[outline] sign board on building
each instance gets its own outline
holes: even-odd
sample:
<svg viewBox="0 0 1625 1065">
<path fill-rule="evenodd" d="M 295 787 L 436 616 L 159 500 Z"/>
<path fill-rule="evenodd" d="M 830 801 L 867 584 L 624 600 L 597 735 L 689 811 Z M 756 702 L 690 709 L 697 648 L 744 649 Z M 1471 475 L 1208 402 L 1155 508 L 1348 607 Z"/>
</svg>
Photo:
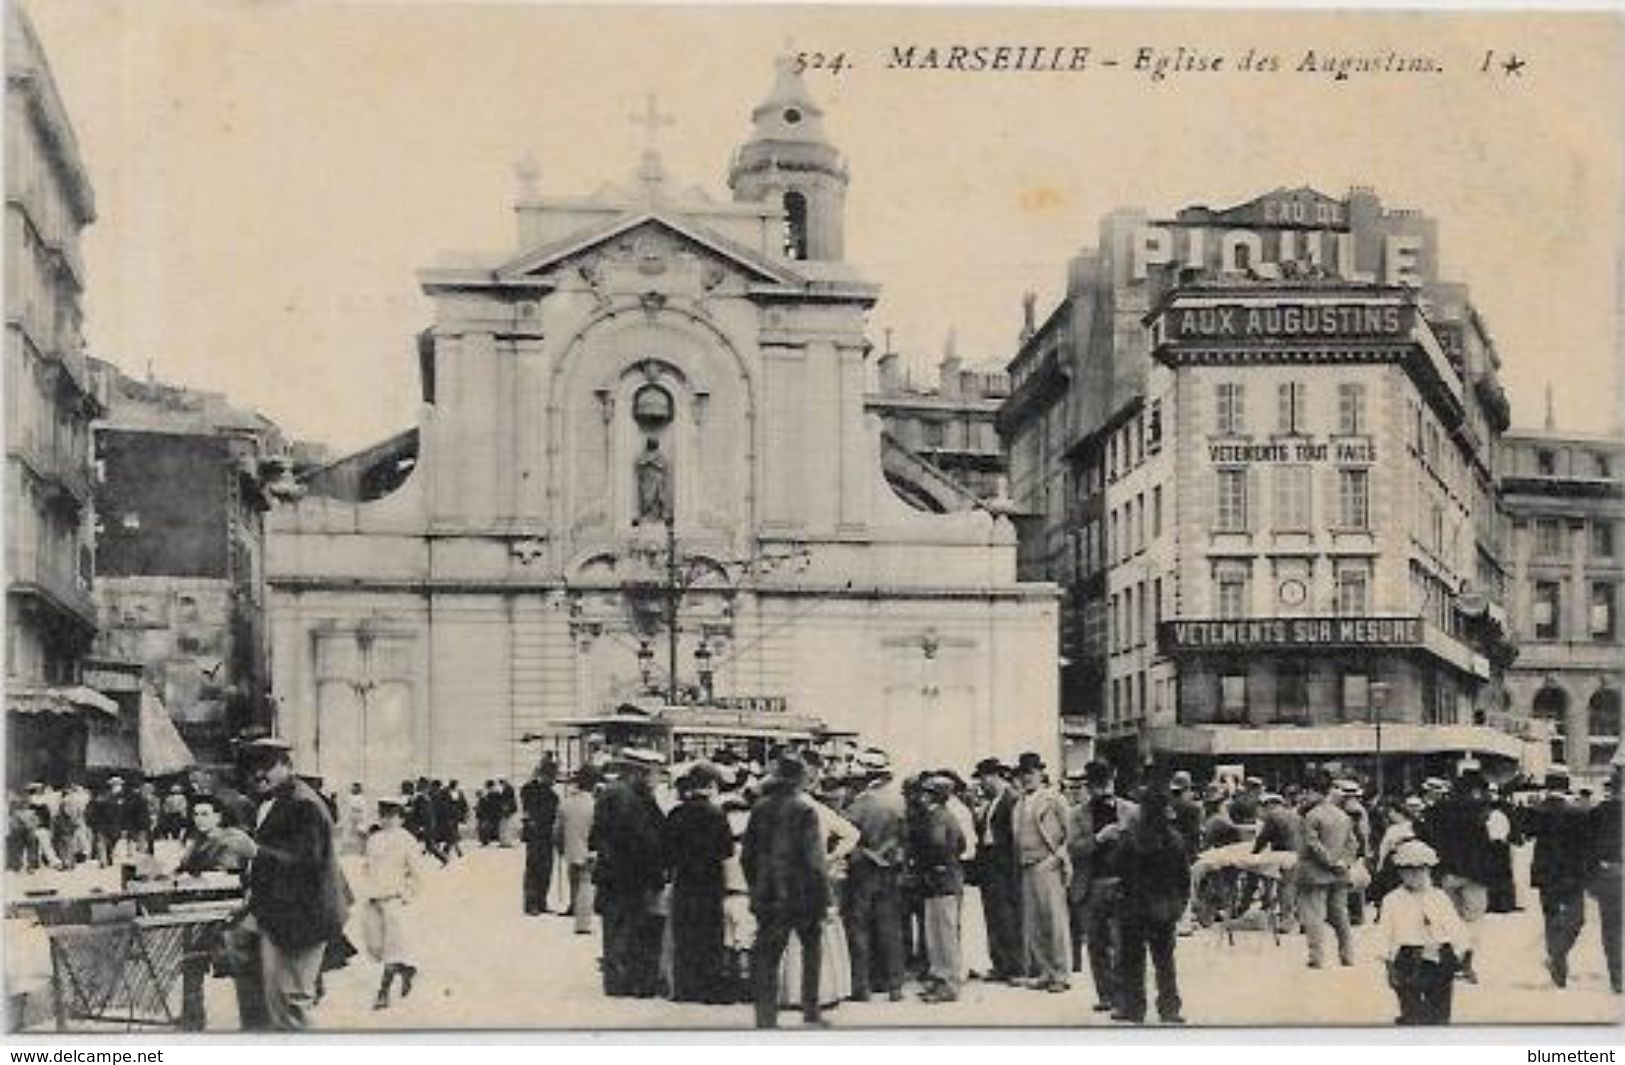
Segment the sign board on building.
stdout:
<svg viewBox="0 0 1625 1065">
<path fill-rule="evenodd" d="M 1158 629 L 1159 648 L 1164 652 L 1237 651 L 1295 648 L 1421 647 L 1424 636 L 1421 620 L 1415 617 L 1368 617 L 1326 617 L 1175 620 L 1162 622 Z"/>
<path fill-rule="evenodd" d="M 1415 320 L 1416 307 L 1397 303 L 1349 303 L 1273 302 L 1267 305 L 1247 305 L 1236 303 L 1174 306 L 1162 315 L 1163 337 L 1167 342 L 1243 342 L 1356 339 L 1402 339 L 1410 334 Z"/>
</svg>

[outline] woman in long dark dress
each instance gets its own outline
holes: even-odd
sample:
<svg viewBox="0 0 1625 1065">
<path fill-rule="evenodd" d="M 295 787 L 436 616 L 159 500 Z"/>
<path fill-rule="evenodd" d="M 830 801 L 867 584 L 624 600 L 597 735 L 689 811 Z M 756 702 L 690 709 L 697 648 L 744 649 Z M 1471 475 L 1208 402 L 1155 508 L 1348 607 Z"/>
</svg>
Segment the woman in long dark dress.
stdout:
<svg viewBox="0 0 1625 1065">
<path fill-rule="evenodd" d="M 682 802 L 667 815 L 664 828 L 665 857 L 672 887 L 669 925 L 672 939 L 672 1000 L 720 1003 L 730 1001 L 725 984 L 726 958 L 724 947 L 724 862 L 733 852 L 734 842 L 726 817 L 712 800 L 717 782 L 715 775 L 703 765 L 690 771 L 677 783 Z"/>
</svg>

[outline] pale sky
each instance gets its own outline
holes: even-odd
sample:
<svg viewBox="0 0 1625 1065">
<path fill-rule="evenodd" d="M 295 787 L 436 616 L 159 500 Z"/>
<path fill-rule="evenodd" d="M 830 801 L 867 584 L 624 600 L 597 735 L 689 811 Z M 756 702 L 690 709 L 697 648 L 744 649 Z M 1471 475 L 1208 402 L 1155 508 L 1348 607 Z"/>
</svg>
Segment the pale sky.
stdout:
<svg viewBox="0 0 1625 1065">
<path fill-rule="evenodd" d="M 1609 15 L 1263 14 L 1064 10 L 600 8 L 454 4 L 28 0 L 90 169 L 101 217 L 85 236 L 90 349 L 134 372 L 224 392 L 302 437 L 357 448 L 416 421 L 415 333 L 431 321 L 414 273 L 451 250 L 513 251 L 514 160 L 534 152 L 546 195 L 582 194 L 631 174 L 644 134 L 628 120 L 652 90 L 677 124 L 662 133 L 662 154 L 675 182 L 726 199 L 726 164 L 772 80 L 772 56 L 785 45 L 845 55 L 851 69 L 809 75 L 831 137 L 850 162 L 847 256 L 884 290 L 870 323 L 876 345 L 889 326 L 921 376 L 931 376 L 950 325 L 965 359 L 1006 361 L 1013 352 L 1023 290 L 1039 292 L 1041 316 L 1062 293 L 1066 263 L 1112 207 L 1141 206 L 1157 217 L 1194 202 L 1227 207 L 1279 186 L 1312 185 L 1333 196 L 1370 184 L 1389 207 L 1415 207 L 1438 218 L 1444 276 L 1468 283 L 1500 347 L 1516 425 L 1539 425 L 1549 379 L 1563 427 L 1598 432 L 1621 421 L 1618 250 L 1622 244 L 1622 23 Z M 1083 45 L 1121 65 L 1077 74 L 884 70 L 891 45 Z M 1131 69 L 1138 48 L 1180 48 L 1237 60 L 1250 49 L 1280 55 L 1285 71 L 1174 75 L 1157 83 Z M 1326 75 L 1294 72 L 1306 51 L 1434 57 L 1443 73 Z M 1489 49 L 1525 61 L 1516 73 L 1478 71 Z"/>
</svg>

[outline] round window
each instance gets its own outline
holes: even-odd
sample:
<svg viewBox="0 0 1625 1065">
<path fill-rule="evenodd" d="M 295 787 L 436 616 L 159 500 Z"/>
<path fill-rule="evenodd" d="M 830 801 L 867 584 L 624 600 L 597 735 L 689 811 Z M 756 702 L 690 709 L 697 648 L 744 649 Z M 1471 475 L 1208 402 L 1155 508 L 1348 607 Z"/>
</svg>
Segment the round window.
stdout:
<svg viewBox="0 0 1625 1065">
<path fill-rule="evenodd" d="M 784 109 L 783 116 L 786 123 L 792 125 L 798 124 L 802 118 L 802 112 L 798 109 L 793 107 Z"/>
<path fill-rule="evenodd" d="M 653 384 L 648 384 L 638 389 L 633 398 L 633 418 L 642 427 L 649 430 L 659 429 L 669 423 L 673 416 L 673 400 L 671 394 L 663 387 Z"/>
</svg>

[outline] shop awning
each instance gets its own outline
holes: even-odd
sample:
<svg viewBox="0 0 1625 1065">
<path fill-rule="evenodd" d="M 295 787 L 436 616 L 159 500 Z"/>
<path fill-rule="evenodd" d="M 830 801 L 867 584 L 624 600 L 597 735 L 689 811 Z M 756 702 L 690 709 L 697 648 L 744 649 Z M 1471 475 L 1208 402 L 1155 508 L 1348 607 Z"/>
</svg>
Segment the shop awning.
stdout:
<svg viewBox="0 0 1625 1065">
<path fill-rule="evenodd" d="M 135 720 L 123 719 L 113 726 L 93 728 L 86 739 L 86 768 L 141 772 L 147 776 L 166 776 L 185 771 L 195 763 L 195 758 L 171 720 L 161 700 L 152 691 L 143 691 Z"/>
<path fill-rule="evenodd" d="M 117 719 L 119 712 L 119 703 L 100 692 L 82 685 L 70 687 L 7 687 L 6 692 L 6 707 L 8 711 L 29 714 L 49 713 L 56 714 L 76 714 L 87 710 L 96 711 Z"/>
<path fill-rule="evenodd" d="M 1521 761 L 1525 752 L 1525 742 L 1500 730 L 1480 725 L 1446 725 L 1384 724 L 1379 732 L 1373 725 L 1364 723 L 1310 727 L 1184 726 L 1159 727 L 1152 730 L 1153 749 L 1169 753 L 1218 757 L 1276 755 L 1383 755 L 1458 753 L 1488 754 Z"/>
</svg>

